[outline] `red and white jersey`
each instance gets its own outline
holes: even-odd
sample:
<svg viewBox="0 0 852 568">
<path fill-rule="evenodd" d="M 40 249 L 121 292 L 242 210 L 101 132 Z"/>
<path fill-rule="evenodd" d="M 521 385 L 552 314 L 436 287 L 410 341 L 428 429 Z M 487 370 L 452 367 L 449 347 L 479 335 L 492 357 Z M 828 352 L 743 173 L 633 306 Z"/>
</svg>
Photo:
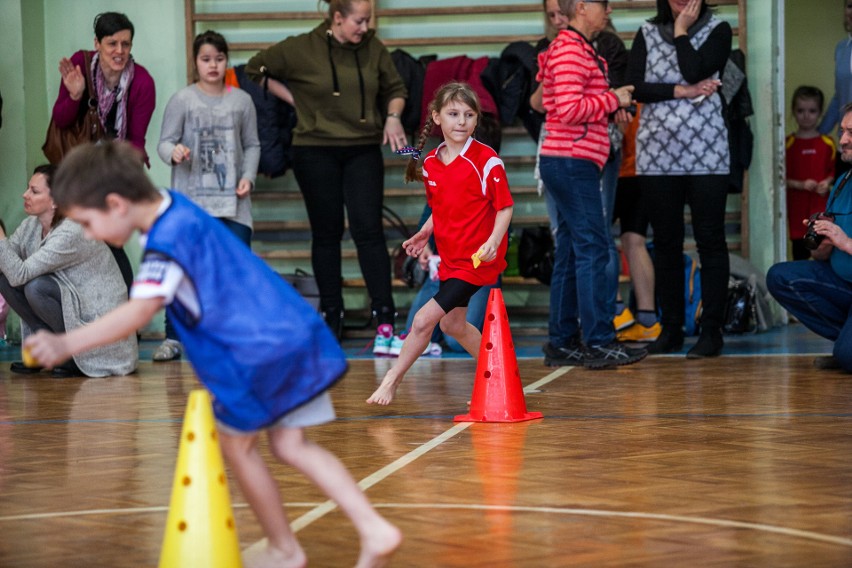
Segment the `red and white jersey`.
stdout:
<svg viewBox="0 0 852 568">
<path fill-rule="evenodd" d="M 438 275 L 441 281 L 456 278 L 475 285 L 493 285 L 506 266 L 505 257 L 509 239 L 504 235 L 494 261 L 480 264 L 478 268 L 474 268 L 471 258 L 488 239 L 493 232 L 497 211 L 513 205 L 503 162 L 492 148 L 470 137 L 460 155 L 448 164 L 444 164 L 436 155 L 445 144 L 441 144 L 424 158 L 422 170 L 428 203 L 431 207 L 436 245 L 441 258 Z"/>
</svg>

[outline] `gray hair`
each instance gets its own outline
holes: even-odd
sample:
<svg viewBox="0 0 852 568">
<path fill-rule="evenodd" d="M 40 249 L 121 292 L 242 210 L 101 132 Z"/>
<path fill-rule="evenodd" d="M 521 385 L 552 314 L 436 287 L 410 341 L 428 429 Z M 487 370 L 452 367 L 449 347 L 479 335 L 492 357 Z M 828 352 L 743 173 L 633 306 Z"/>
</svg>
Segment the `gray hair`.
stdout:
<svg viewBox="0 0 852 568">
<path fill-rule="evenodd" d="M 578 3 L 583 0 L 558 0 L 560 10 L 564 15 L 570 19 L 574 19 L 576 14 L 576 7 Z"/>
</svg>

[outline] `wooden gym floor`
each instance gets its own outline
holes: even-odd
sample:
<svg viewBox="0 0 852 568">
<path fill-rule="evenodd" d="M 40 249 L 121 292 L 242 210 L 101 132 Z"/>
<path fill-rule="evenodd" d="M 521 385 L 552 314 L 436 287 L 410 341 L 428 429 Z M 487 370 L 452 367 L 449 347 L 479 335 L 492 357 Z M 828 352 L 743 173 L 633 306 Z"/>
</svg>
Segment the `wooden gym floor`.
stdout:
<svg viewBox="0 0 852 568">
<path fill-rule="evenodd" d="M 308 431 L 312 439 L 337 453 L 382 513 L 404 530 L 405 540 L 391 566 L 403 567 L 697 566 L 836 567 L 852 565 L 852 377 L 836 371 L 816 371 L 811 365 L 812 353 L 798 354 L 813 337 L 800 331 L 762 334 L 729 342 L 731 355 L 708 361 L 687 361 L 680 357 L 655 357 L 616 371 L 591 372 L 578 368 L 546 369 L 531 345 L 517 347 L 528 409 L 545 413 L 542 420 L 509 424 L 453 423 L 453 415 L 465 413 L 473 382 L 474 362 L 466 358 L 421 359 L 406 377 L 392 406 L 379 408 L 363 404 L 391 361 L 353 357 L 350 373 L 333 390 L 339 420 Z M 12 376 L 5 362 L 0 370 L 0 566 L 7 568 L 156 566 L 160 551 L 187 395 L 198 386 L 186 363 L 145 364 L 131 377 L 68 380 Z M 340 510 L 324 508 L 325 496 L 286 466 L 272 467 L 312 567 L 352 566 L 358 539 Z M 230 490 L 241 545 L 245 548 L 263 537 L 236 486 Z M 771 346 L 788 345 L 787 354 Z"/>
</svg>

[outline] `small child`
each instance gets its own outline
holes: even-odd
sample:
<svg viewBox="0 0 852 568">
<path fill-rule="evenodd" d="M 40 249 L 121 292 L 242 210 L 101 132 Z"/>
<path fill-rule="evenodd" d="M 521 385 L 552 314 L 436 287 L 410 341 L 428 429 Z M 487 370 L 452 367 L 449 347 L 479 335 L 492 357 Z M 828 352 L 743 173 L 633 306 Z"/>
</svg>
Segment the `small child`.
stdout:
<svg viewBox="0 0 852 568">
<path fill-rule="evenodd" d="M 164 112 L 160 138 L 157 150 L 161 159 L 172 168 L 171 187 L 189 198 L 212 216 L 217 218 L 247 246 L 251 245 L 252 221 L 250 193 L 255 180 L 260 156 L 260 147 L 254 103 L 246 92 L 226 84 L 229 47 L 222 34 L 208 30 L 197 35 L 193 42 L 193 56 L 197 81 L 181 89 L 171 97 Z M 153 361 L 168 361 L 180 358 L 183 349 L 167 314 L 165 321 L 166 338 L 153 354 Z"/>
<path fill-rule="evenodd" d="M 268 539 L 267 546 L 244 556 L 245 566 L 304 566 L 307 559 L 288 523 L 279 490 L 257 447 L 261 429 L 266 429 L 273 456 L 299 470 L 336 502 L 352 521 L 360 537 L 361 551 L 357 566 L 363 568 L 383 565 L 401 542 L 401 532 L 376 512 L 343 465 L 329 452 L 306 439 L 302 428 L 334 420 L 335 415 L 328 390 L 346 371 L 346 358 L 323 320 L 288 284 L 219 222 L 179 193 L 157 190 L 145 174 L 136 150 L 124 142 L 76 147 L 64 160 L 55 178 L 53 192 L 58 207 L 83 227 L 87 236 L 121 246 L 139 229 L 145 254 L 128 302 L 96 321 L 61 335 L 38 333 L 27 339 L 25 346 L 41 365 L 51 368 L 75 354 L 125 338 L 150 321 L 165 305 L 199 380 L 212 392 L 222 451 Z"/>
<path fill-rule="evenodd" d="M 438 292 L 416 314 L 396 361 L 379 386 L 366 402 L 384 405 L 390 404 L 404 375 L 428 345 L 434 326 L 439 323 L 442 331 L 455 338 L 476 360 L 482 333 L 465 319 L 470 298 L 483 286 L 494 284 L 506 266 L 505 256 L 508 244 L 506 233 L 512 216 L 513 204 L 503 163 L 494 150 L 472 138 L 481 114 L 480 100 L 468 84 L 448 83 L 438 90 L 428 108 L 428 118 L 421 132 L 417 150 L 409 162 L 404 181 L 423 180 L 432 214 L 415 235 L 402 244 L 409 256 L 419 256 L 433 232 L 442 259 L 438 269 L 440 284 Z M 435 124 L 440 127 L 445 140 L 421 161 L 419 154 Z M 422 163 L 422 173 L 416 169 Z"/>
<path fill-rule="evenodd" d="M 788 223 L 794 261 L 810 259 L 810 251 L 804 246 L 805 225 L 801 222 L 808 219 L 812 214 L 825 211 L 828 194 L 831 189 L 834 177 L 836 148 L 834 141 L 828 136 L 819 134 L 817 126 L 823 111 L 824 95 L 820 89 L 810 86 L 800 86 L 794 92 L 792 99 L 792 112 L 797 125 L 797 131 L 786 138 L 786 174 Z"/>
</svg>

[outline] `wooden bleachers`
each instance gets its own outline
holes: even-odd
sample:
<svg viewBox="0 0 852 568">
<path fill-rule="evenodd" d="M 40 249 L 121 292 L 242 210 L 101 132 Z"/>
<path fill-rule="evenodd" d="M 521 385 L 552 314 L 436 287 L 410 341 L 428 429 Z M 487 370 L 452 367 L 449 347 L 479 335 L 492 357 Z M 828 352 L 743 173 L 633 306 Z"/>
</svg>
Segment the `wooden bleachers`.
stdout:
<svg viewBox="0 0 852 568">
<path fill-rule="evenodd" d="M 459 55 L 497 57 L 505 46 L 514 41 L 537 42 L 546 32 L 541 0 L 523 2 L 503 0 L 374 0 L 373 26 L 390 50 L 403 49 L 415 57 L 430 54 L 443 58 Z M 311 30 L 322 18 L 315 0 L 257 0 L 236 5 L 226 0 L 185 0 L 187 68 L 192 70 L 191 45 L 194 35 L 205 29 L 216 29 L 230 41 L 232 65 L 243 63 L 257 51 L 288 36 Z M 291 172 L 279 179 L 259 179 L 252 201 L 255 220 L 254 250 L 280 272 L 292 272 L 296 267 L 310 271 L 310 232 L 305 209 Z M 547 224 L 546 210 L 533 178 L 536 144 L 522 126 L 515 124 L 503 126 L 501 152 L 516 203 L 512 229 L 518 237 L 522 228 Z M 534 280 L 511 275 L 504 278 L 504 293 L 513 326 L 519 333 L 543 333 L 546 328 L 548 288 Z M 410 228 L 415 229 L 424 203 L 421 188 L 415 184 L 404 185 L 402 177 L 406 161 L 386 151 L 385 204 L 399 214 Z M 347 323 L 369 320 L 369 302 L 353 245 L 347 236 L 343 245 L 343 267 Z M 628 46 L 636 30 L 655 10 L 654 0 L 611 1 L 613 23 Z M 745 255 L 748 230 L 747 208 L 748 186 L 742 195 L 730 195 L 727 210 L 728 247 Z M 746 49 L 745 0 L 715 0 L 717 14 L 733 25 L 736 45 Z M 394 291 L 401 325 L 415 291 L 395 280 Z M 389 250 L 398 245 L 402 239 L 389 225 L 387 231 Z M 687 249 L 695 248 L 687 232 Z"/>
</svg>

